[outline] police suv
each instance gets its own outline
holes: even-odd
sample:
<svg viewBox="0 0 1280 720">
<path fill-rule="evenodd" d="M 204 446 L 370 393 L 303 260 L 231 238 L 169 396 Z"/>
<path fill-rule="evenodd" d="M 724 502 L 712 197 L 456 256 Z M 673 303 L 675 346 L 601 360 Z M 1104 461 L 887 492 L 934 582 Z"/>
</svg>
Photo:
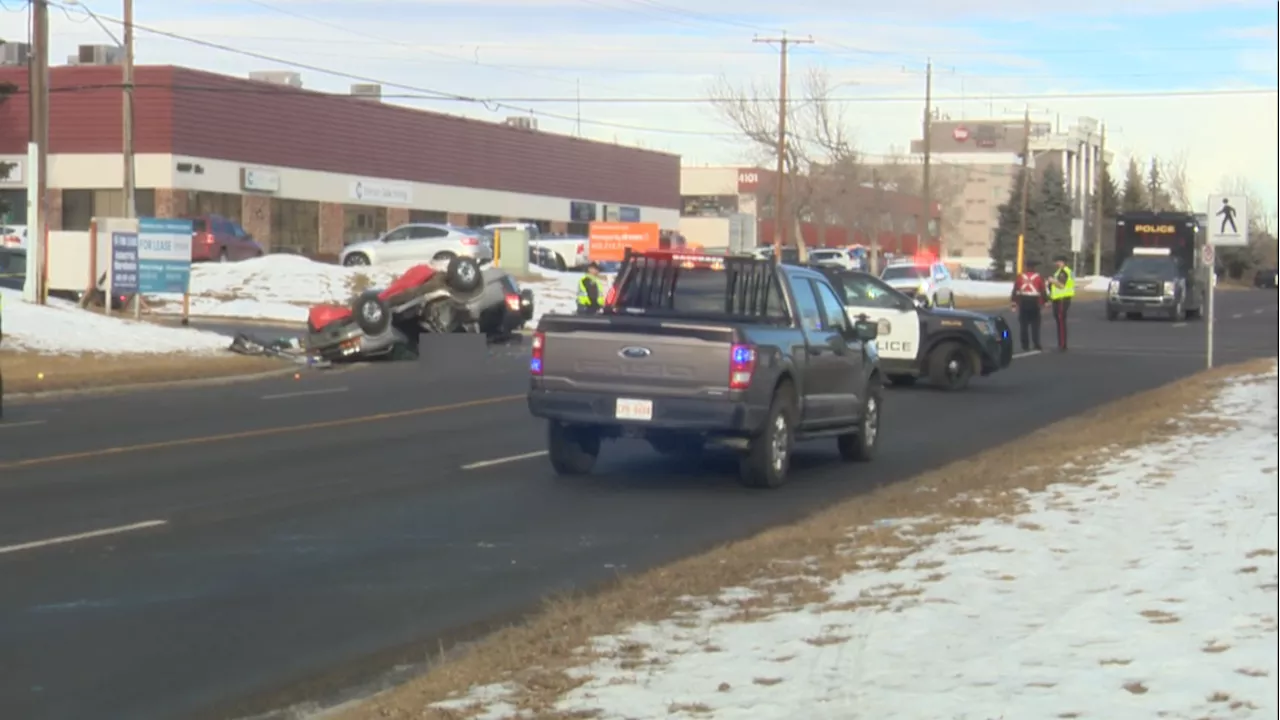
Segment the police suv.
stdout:
<svg viewBox="0 0 1280 720">
<path fill-rule="evenodd" d="M 986 376 L 1008 367 L 1012 362 L 1013 346 L 1008 325 L 1002 317 L 936 306 L 926 297 L 911 298 L 870 273 L 827 267 L 818 267 L 842 296 L 850 320 L 872 320 L 878 323 L 877 347 L 882 369 L 891 383 L 898 385 L 913 385 L 918 378 L 925 378 L 932 384 L 946 390 L 965 389 L 974 376 Z"/>
</svg>

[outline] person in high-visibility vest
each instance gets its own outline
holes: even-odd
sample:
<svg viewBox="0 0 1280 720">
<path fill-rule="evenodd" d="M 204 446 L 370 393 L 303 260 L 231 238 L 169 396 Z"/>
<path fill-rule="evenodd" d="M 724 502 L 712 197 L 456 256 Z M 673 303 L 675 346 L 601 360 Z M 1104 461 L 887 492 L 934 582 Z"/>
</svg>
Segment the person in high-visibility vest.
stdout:
<svg viewBox="0 0 1280 720">
<path fill-rule="evenodd" d="M 599 278 L 602 268 L 596 263 L 592 262 L 587 265 L 586 272 L 579 282 L 576 302 L 578 314 L 588 315 L 598 313 L 602 306 L 601 288 Z"/>
<path fill-rule="evenodd" d="M 1053 306 L 1058 335 L 1058 347 L 1060 351 L 1066 351 L 1068 343 L 1067 322 L 1071 301 L 1075 293 L 1075 283 L 1074 274 L 1067 264 L 1067 257 L 1058 255 L 1055 259 L 1055 270 L 1049 280 L 1049 297 Z"/>
</svg>

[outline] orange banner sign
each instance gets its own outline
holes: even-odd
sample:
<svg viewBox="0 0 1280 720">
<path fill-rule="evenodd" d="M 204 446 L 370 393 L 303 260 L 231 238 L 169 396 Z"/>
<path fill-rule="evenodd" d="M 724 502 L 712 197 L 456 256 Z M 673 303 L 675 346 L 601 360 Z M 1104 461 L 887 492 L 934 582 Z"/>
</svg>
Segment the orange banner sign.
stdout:
<svg viewBox="0 0 1280 720">
<path fill-rule="evenodd" d="M 625 249 L 630 248 L 636 252 L 645 252 L 659 249 L 660 230 L 657 223 L 636 223 L 596 222 L 589 225 L 589 259 L 593 262 L 610 262 L 623 260 Z"/>
</svg>

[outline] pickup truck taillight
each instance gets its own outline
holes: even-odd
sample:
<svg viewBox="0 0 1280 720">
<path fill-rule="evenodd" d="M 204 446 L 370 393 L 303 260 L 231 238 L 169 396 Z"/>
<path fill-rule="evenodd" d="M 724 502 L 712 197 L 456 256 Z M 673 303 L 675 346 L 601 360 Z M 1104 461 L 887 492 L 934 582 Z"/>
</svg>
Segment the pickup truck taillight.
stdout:
<svg viewBox="0 0 1280 720">
<path fill-rule="evenodd" d="M 517 294 L 507 294 L 505 297 L 505 303 L 508 309 L 514 312 L 519 312 L 521 309 L 521 297 Z"/>
<path fill-rule="evenodd" d="M 729 386 L 731 390 L 744 390 L 748 388 L 751 382 L 757 362 L 757 352 L 753 346 L 740 344 L 736 344 L 731 347 Z"/>
<path fill-rule="evenodd" d="M 216 239 L 214 234 L 210 233 L 205 233 L 201 235 L 201 242 L 207 245 L 212 245 L 216 243 Z"/>
<path fill-rule="evenodd" d="M 607 292 L 604 304 L 606 306 L 612 306 L 616 300 L 618 289 L 616 285 L 613 285 Z"/>
<path fill-rule="evenodd" d="M 531 374 L 535 376 L 541 376 L 543 371 L 543 355 L 545 343 L 545 334 L 542 332 L 535 332 L 533 336 L 532 347 L 532 353 L 530 365 Z"/>
</svg>

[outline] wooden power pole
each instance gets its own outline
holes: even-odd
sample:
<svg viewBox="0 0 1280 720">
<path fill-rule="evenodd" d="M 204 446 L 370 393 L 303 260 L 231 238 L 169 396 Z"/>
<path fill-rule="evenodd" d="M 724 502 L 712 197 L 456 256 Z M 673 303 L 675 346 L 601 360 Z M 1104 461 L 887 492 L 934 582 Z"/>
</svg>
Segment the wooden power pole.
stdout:
<svg viewBox="0 0 1280 720">
<path fill-rule="evenodd" d="M 779 38 L 755 37 L 752 42 L 761 43 L 777 43 L 780 48 L 780 80 L 779 84 L 778 127 L 776 146 L 775 207 L 774 246 L 775 256 L 780 259 L 782 247 L 786 244 L 787 223 L 785 209 L 785 185 L 787 169 L 787 128 L 788 102 L 787 98 L 788 56 L 789 45 L 814 43 L 812 38 L 798 39 L 789 38 L 785 33 Z"/>
<path fill-rule="evenodd" d="M 29 253 L 34 262 L 28 261 L 28 271 L 35 297 L 27 297 L 41 304 L 46 302 L 47 255 L 48 199 L 47 167 L 49 127 L 49 39 L 48 0 L 32 0 L 32 26 L 33 56 L 29 61 L 29 98 L 30 124 L 29 131 L 30 145 L 29 160 L 33 160 L 34 183 L 29 180 L 34 190 L 34 199 L 29 191 L 30 214 L 36 222 L 29 222 Z"/>
<path fill-rule="evenodd" d="M 123 186 L 125 218 L 136 218 L 136 191 L 134 135 L 134 47 L 133 0 L 123 0 L 123 99 L 122 136 Z"/>
<path fill-rule="evenodd" d="M 1015 273 L 1022 273 L 1024 268 L 1025 240 L 1027 225 L 1028 196 L 1030 189 L 1030 134 L 1031 130 L 1029 108 L 1024 111 L 1024 140 L 1022 150 L 1021 175 L 1021 188 L 1019 231 L 1017 241 L 1016 266 Z"/>
<path fill-rule="evenodd" d="M 1097 161 L 1095 163 L 1095 175 L 1096 179 L 1095 196 L 1095 213 L 1093 271 L 1093 277 L 1101 276 L 1101 260 L 1104 212 L 1103 199 L 1104 195 L 1103 172 L 1110 172 L 1105 160 L 1106 134 L 1106 128 L 1104 123 L 1101 129 L 1100 142 Z"/>
<path fill-rule="evenodd" d="M 930 231 L 932 218 L 931 179 L 930 173 L 931 155 L 932 95 L 932 76 L 933 68 L 931 59 L 927 62 L 926 76 L 925 103 L 923 121 L 922 193 L 923 205 L 922 225 L 919 230 L 920 243 L 917 249 L 917 253 L 921 251 L 926 240 L 932 238 Z"/>
</svg>

